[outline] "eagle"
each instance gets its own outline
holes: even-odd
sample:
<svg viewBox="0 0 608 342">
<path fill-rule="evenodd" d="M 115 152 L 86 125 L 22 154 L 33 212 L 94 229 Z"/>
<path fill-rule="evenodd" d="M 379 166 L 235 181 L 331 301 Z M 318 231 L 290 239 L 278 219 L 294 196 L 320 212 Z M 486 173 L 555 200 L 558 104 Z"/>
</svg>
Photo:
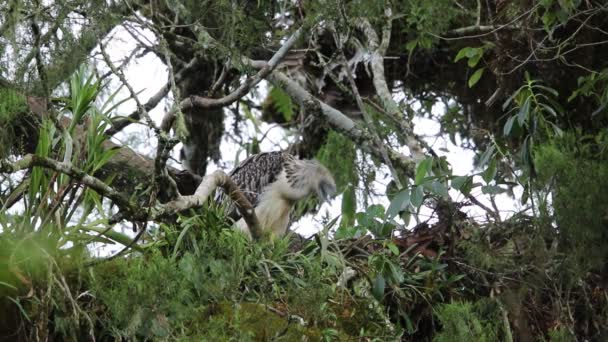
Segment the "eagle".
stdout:
<svg viewBox="0 0 608 342">
<path fill-rule="evenodd" d="M 291 210 L 297 202 L 311 195 L 315 195 L 322 201 L 327 201 L 335 195 L 336 187 L 334 179 L 330 171 L 317 160 L 302 160 L 291 154 L 283 151 L 276 151 L 256 154 L 249 157 L 233 169 L 229 175 L 253 206 L 261 228 L 266 231 L 270 231 L 272 236 L 282 236 L 286 234 L 289 224 Z M 247 225 L 225 193 L 218 189 L 217 201 L 224 203 L 228 202 L 228 216 L 237 222 L 235 227 L 251 237 Z"/>
</svg>

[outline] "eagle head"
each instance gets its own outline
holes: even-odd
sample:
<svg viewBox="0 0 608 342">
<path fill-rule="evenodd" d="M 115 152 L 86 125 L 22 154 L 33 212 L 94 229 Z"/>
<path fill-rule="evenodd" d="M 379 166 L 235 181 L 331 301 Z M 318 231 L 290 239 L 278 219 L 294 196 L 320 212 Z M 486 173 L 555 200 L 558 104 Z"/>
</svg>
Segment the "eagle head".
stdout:
<svg viewBox="0 0 608 342">
<path fill-rule="evenodd" d="M 336 192 L 336 185 L 332 175 L 323 165 L 319 164 L 320 168 L 318 172 L 319 172 L 319 176 L 317 177 L 315 187 L 315 191 L 318 197 L 322 201 L 328 201 L 335 196 Z"/>
<path fill-rule="evenodd" d="M 334 197 L 336 193 L 336 185 L 333 177 L 330 171 L 324 166 L 316 160 L 292 160 L 293 164 L 287 167 L 287 176 L 293 192 L 292 200 L 298 200 L 311 194 L 316 194 L 321 201 L 327 201 Z"/>
</svg>

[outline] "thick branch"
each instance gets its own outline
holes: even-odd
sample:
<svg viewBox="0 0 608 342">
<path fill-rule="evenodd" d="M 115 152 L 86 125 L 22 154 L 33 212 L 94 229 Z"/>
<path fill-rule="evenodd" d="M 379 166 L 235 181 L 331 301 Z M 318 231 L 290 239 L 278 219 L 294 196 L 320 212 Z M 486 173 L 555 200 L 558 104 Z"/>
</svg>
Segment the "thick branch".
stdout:
<svg viewBox="0 0 608 342">
<path fill-rule="evenodd" d="M 181 103 L 182 109 L 185 109 L 194 106 L 205 108 L 215 108 L 224 107 L 233 103 L 244 96 L 256 85 L 262 80 L 266 78 L 278 65 L 302 34 L 303 29 L 299 27 L 283 45 L 272 57 L 265 66 L 260 69 L 254 76 L 246 79 L 240 87 L 228 95 L 218 99 L 201 97 L 202 96 L 192 96 Z"/>
<path fill-rule="evenodd" d="M 247 94 L 255 86 L 262 80 L 266 78 L 279 64 L 291 48 L 301 36 L 303 32 L 303 28 L 299 27 L 272 57 L 269 61 L 259 68 L 260 70 L 252 77 L 247 78 L 235 91 L 221 98 L 210 98 L 194 95 L 185 99 L 180 102 L 180 109 L 182 110 L 194 107 L 210 109 L 225 107 L 237 101 Z M 167 113 L 163 119 L 162 130 L 168 130 L 171 126 L 176 113 L 173 109 L 171 112 Z"/>
<path fill-rule="evenodd" d="M 373 84 L 385 110 L 393 116 L 398 118 L 402 116 L 399 107 L 392 97 L 385 77 L 384 62 L 384 53 L 390 40 L 391 20 L 389 19 L 383 30 L 383 37 L 381 42 L 376 32 L 368 21 L 363 19 L 358 21 L 359 28 L 364 32 L 368 41 L 368 45 L 371 51 L 371 59 L 370 63 L 373 74 Z M 416 160 L 424 159 L 424 155 L 420 146 L 414 135 L 412 125 L 408 122 L 404 122 L 404 126 L 407 128 L 408 132 L 403 132 L 406 136 L 406 142 L 412 156 Z"/>
<path fill-rule="evenodd" d="M 122 210 L 131 217 L 142 219 L 142 214 L 140 208 L 130 202 L 128 198 L 123 194 L 117 191 L 100 180 L 69 164 L 64 163 L 48 158 L 28 153 L 25 157 L 13 163 L 0 160 L 0 172 L 13 173 L 17 171 L 27 169 L 36 166 L 47 168 L 67 175 L 79 181 L 83 184 L 94 190 L 105 197 L 110 199 Z"/>
<path fill-rule="evenodd" d="M 262 232 L 254 208 L 231 178 L 227 174 L 219 170 L 211 174 L 204 177 L 202 182 L 198 187 L 194 195 L 180 197 L 176 200 L 157 206 L 156 212 L 153 216 L 157 217 L 168 216 L 192 208 L 201 207 L 211 195 L 217 187 L 223 188 L 224 192 L 228 194 L 246 223 L 254 239 L 258 239 L 262 237 Z"/>
<path fill-rule="evenodd" d="M 140 207 L 133 203 L 122 193 L 109 186 L 99 179 L 86 173 L 82 170 L 71 165 L 48 158 L 28 153 L 24 158 L 12 163 L 0 159 L 0 173 L 11 173 L 37 166 L 42 167 L 65 174 L 87 186 L 101 195 L 109 199 L 120 208 L 123 218 L 133 221 L 140 221 L 157 220 L 189 209 L 201 207 L 217 187 L 222 187 L 234 202 L 239 212 L 245 220 L 254 239 L 258 239 L 263 235 L 254 208 L 231 178 L 222 171 L 217 171 L 210 175 L 203 178 L 194 195 L 181 197 L 165 204 L 160 204 L 150 211 Z"/>
<path fill-rule="evenodd" d="M 267 78 L 271 83 L 281 88 L 295 100 L 307 108 L 313 110 L 317 108 L 319 113 L 326 118 L 331 125 L 337 130 L 343 133 L 360 146 L 363 150 L 376 156 L 382 160 L 381 151 L 377 149 L 374 143 L 374 138 L 367 133 L 356 126 L 355 122 L 338 110 L 320 101 L 316 98 L 300 85 L 279 71 L 275 71 Z M 414 175 L 415 161 L 392 149 L 387 149 L 388 157 L 393 164 L 404 171 L 407 176 L 411 177 Z M 259 66 L 265 62 L 250 61 L 250 65 Z"/>
</svg>

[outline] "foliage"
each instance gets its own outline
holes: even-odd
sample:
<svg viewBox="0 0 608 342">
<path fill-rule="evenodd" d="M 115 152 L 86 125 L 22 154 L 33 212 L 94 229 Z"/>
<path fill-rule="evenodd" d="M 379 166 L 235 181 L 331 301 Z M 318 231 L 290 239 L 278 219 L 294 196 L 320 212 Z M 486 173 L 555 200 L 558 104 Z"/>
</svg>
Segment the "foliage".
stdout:
<svg viewBox="0 0 608 342">
<path fill-rule="evenodd" d="M 48 2 L 11 0 L 0 3 L 0 317 L 0 335 L 23 340 L 428 340 L 531 341 L 604 340 L 608 319 L 606 284 L 608 176 L 606 113 L 608 97 L 605 6 L 599 1 L 560 0 L 524 1 L 208 1 L 174 0 L 146 2 Z M 323 218 L 324 228 L 309 239 L 290 237 L 253 242 L 234 230 L 222 209 L 210 204 L 150 220 L 123 210 L 113 194 L 118 193 L 146 213 L 195 190 L 198 179 L 173 168 L 173 145 L 201 133 L 201 159 L 222 166 L 220 153 L 211 148 L 225 138 L 253 154 L 272 141 L 262 129 L 267 122 L 285 128 L 283 141 L 318 159 L 332 171 L 342 198 L 340 218 Z M 128 69 L 150 57 L 168 69 L 168 79 L 146 103 L 130 83 Z M 127 148 L 113 148 L 109 136 L 136 122 L 143 127 L 148 157 Z M 128 41 L 134 46 L 110 72 L 97 62 L 98 48 Z M 445 153 L 458 147 L 475 153 L 477 170 L 457 174 Z M 273 58 L 297 28 L 303 33 L 272 71 L 258 63 Z M 454 146 L 435 144 L 434 132 L 420 132 L 419 117 L 439 122 L 439 139 L 447 135 Z M 162 125 L 150 119 L 160 100 L 184 101 L 183 111 L 167 103 Z M 57 164 L 21 167 L 31 154 Z M 94 256 L 100 245 L 118 247 L 121 252 L 105 257 Z M 317 202 L 299 203 L 294 218 L 313 208 Z M 234 126 L 224 132 L 223 118 L 230 116 Z M 273 85 L 253 87 L 261 76 Z M 275 81 L 279 72 L 296 83 Z M 137 172 L 147 175 L 143 181 L 134 181 Z M 258 103 L 266 88 L 268 103 Z M 519 206 L 503 208 L 511 200 Z"/>
<path fill-rule="evenodd" d="M 607 255 L 603 247 L 608 240 L 606 233 L 606 211 L 605 204 L 608 200 L 604 189 L 608 184 L 606 180 L 608 176 L 608 166 L 605 151 L 596 147 L 606 146 L 606 135 L 603 131 L 590 143 L 572 133 L 566 135 L 561 139 L 556 139 L 552 143 L 541 146 L 535 154 L 535 162 L 539 170 L 539 182 L 550 187 L 552 196 L 551 207 L 554 212 L 551 216 L 560 232 L 560 248 L 572 259 L 572 265 L 578 265 L 568 271 L 580 276 L 591 269 L 603 268 Z"/>
<path fill-rule="evenodd" d="M 5 158 L 9 155 L 11 145 L 15 138 L 15 120 L 19 119 L 22 116 L 26 116 L 27 105 L 25 97 L 12 89 L 0 87 L 0 159 Z"/>
<path fill-rule="evenodd" d="M 497 309 L 495 304 L 487 303 L 487 300 L 474 303 L 466 302 L 456 302 L 440 305 L 436 310 L 436 314 L 442 326 L 442 331 L 434 337 L 433 341 L 440 342 L 473 340 L 478 341 L 495 341 L 499 340 L 500 332 L 499 326 L 497 326 L 499 319 L 496 313 Z M 484 312 L 487 306 L 495 306 L 488 312 Z"/>
</svg>

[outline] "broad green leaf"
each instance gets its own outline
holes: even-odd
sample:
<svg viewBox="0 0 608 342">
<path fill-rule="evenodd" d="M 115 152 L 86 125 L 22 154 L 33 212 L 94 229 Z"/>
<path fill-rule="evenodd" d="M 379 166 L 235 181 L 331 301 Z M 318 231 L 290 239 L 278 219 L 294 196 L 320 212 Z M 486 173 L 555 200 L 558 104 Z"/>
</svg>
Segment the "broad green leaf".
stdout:
<svg viewBox="0 0 608 342">
<path fill-rule="evenodd" d="M 386 245 L 387 248 L 396 256 L 398 256 L 400 253 L 398 247 L 392 242 L 388 242 Z"/>
<path fill-rule="evenodd" d="M 403 282 L 404 276 L 402 271 L 398 265 L 390 260 L 387 260 L 387 264 L 389 272 L 386 274 L 390 284 L 397 285 Z"/>
<path fill-rule="evenodd" d="M 469 52 L 475 48 L 469 47 L 464 47 L 458 52 L 454 60 L 454 62 L 458 62 L 460 60 L 465 57 L 467 57 L 467 55 Z"/>
<path fill-rule="evenodd" d="M 558 97 L 559 94 L 558 91 L 552 88 L 548 87 L 538 84 L 534 85 L 534 88 L 538 88 L 544 90 L 549 93 L 553 95 L 554 97 Z"/>
<path fill-rule="evenodd" d="M 481 68 L 477 70 L 476 70 L 469 79 L 468 81 L 468 85 L 470 89 L 471 88 L 479 81 L 482 76 L 485 69 L 486 68 Z"/>
<path fill-rule="evenodd" d="M 447 188 L 443 183 L 443 182 L 435 180 L 431 184 L 431 191 L 435 194 L 444 198 L 445 198 L 449 197 Z"/>
<path fill-rule="evenodd" d="M 375 298 L 380 301 L 383 297 L 385 289 L 386 283 L 385 279 L 384 278 L 381 274 L 377 274 L 374 280 L 372 292 Z"/>
<path fill-rule="evenodd" d="M 470 181 L 470 177 L 468 176 L 456 176 L 452 178 L 451 183 L 451 187 L 457 190 L 460 190 L 467 181 Z"/>
<path fill-rule="evenodd" d="M 399 212 L 404 210 L 410 202 L 410 189 L 404 189 L 395 196 L 392 200 L 386 212 L 386 219 L 391 219 L 396 216 Z"/>
<path fill-rule="evenodd" d="M 530 96 L 528 97 L 527 97 L 522 106 L 517 116 L 517 119 L 520 126 L 523 126 L 524 122 L 528 118 L 530 110 L 531 102 L 532 97 Z"/>
<path fill-rule="evenodd" d="M 415 185 L 421 185 L 423 181 L 431 167 L 433 161 L 432 157 L 429 157 L 420 162 L 420 163 L 417 168 L 416 172 L 415 181 Z"/>
<path fill-rule="evenodd" d="M 505 124 L 503 131 L 504 136 L 508 136 L 509 135 L 511 131 L 516 118 L 518 117 L 514 115 L 510 117 L 509 118 Z"/>
<path fill-rule="evenodd" d="M 489 158 L 493 158 L 495 152 L 495 148 L 497 148 L 493 145 L 490 145 L 486 151 L 481 155 L 477 167 L 481 167 L 485 165 L 491 159 Z"/>
<path fill-rule="evenodd" d="M 557 112 L 551 107 L 548 105 L 544 103 L 542 103 L 538 104 L 542 107 L 549 113 L 553 116 L 556 117 L 558 116 Z"/>
<path fill-rule="evenodd" d="M 422 204 L 424 200 L 424 192 L 422 187 L 420 186 L 415 186 L 412 190 L 410 201 L 412 205 L 416 208 L 419 208 Z"/>
<path fill-rule="evenodd" d="M 507 190 L 495 185 L 486 185 L 481 188 L 483 194 L 500 194 L 506 192 Z"/>
<path fill-rule="evenodd" d="M 411 52 L 416 48 L 418 44 L 418 40 L 416 39 L 417 40 L 412 40 L 405 44 L 407 45 L 405 46 L 407 51 Z"/>
<path fill-rule="evenodd" d="M 485 182 L 489 183 L 493 180 L 496 175 L 497 171 L 497 163 L 495 158 L 493 158 L 490 162 L 486 170 L 482 173 L 482 177 Z"/>
<path fill-rule="evenodd" d="M 473 179 L 472 177 L 468 177 L 467 181 L 464 183 L 460 190 L 462 193 L 467 195 L 470 194 L 470 193 L 473 188 L 481 185 L 480 183 L 473 183 Z"/>
<path fill-rule="evenodd" d="M 480 49 L 478 54 L 474 55 L 475 56 L 470 57 L 467 63 L 470 68 L 474 68 L 478 64 L 480 60 L 483 55 L 483 51 L 484 50 Z"/>
<path fill-rule="evenodd" d="M 383 206 L 379 204 L 375 204 L 370 206 L 366 209 L 366 214 L 371 217 L 375 217 L 380 218 L 384 216 L 385 210 Z"/>
</svg>

